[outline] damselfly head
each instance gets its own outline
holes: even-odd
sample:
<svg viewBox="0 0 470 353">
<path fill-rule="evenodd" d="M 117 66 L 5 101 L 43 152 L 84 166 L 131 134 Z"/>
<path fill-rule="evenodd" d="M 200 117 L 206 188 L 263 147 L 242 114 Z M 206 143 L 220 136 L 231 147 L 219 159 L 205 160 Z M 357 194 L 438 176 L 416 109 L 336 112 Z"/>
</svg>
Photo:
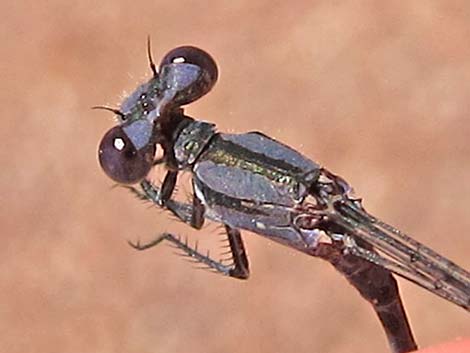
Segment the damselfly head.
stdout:
<svg viewBox="0 0 470 353">
<path fill-rule="evenodd" d="M 98 156 L 101 167 L 108 176 L 115 181 L 122 184 L 131 184 L 139 182 L 146 177 L 152 167 L 156 150 L 156 146 L 152 139 L 152 134 L 153 124 L 145 119 L 135 121 L 128 124 L 119 125 L 112 128 L 105 134 L 100 143 L 98 152 Z"/>
<path fill-rule="evenodd" d="M 108 176 L 115 181 L 122 184 L 132 184 L 142 181 L 147 175 L 153 166 L 157 140 L 161 134 L 161 126 L 167 126 L 169 121 L 173 121 L 174 117 L 182 115 L 180 106 L 193 102 L 209 92 L 217 81 L 218 74 L 217 65 L 211 56 L 203 50 L 190 46 L 184 46 L 174 49 L 167 53 L 160 63 L 158 73 L 150 53 L 150 43 L 148 40 L 148 51 L 150 66 L 154 75 L 148 82 L 141 85 L 128 97 L 122 103 L 120 109 L 116 109 L 102 106 L 93 108 L 107 110 L 116 114 L 120 125 L 109 130 L 100 142 L 98 156 L 101 167 Z M 167 135 L 172 135 L 170 130 Z"/>
<path fill-rule="evenodd" d="M 188 104 L 200 98 L 211 90 L 218 78 L 218 71 L 217 66 L 213 58 L 206 52 L 198 48 L 191 46 L 182 46 L 172 50 L 164 56 L 159 66 L 159 79 L 161 83 L 162 90 L 167 97 L 166 101 L 173 107 L 177 107 Z"/>
</svg>

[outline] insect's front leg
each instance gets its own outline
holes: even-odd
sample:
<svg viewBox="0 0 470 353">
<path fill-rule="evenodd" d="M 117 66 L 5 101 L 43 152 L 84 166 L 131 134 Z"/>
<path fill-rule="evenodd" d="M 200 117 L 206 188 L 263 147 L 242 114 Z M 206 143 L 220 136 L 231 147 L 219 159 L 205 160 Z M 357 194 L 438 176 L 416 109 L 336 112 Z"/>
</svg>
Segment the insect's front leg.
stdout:
<svg viewBox="0 0 470 353">
<path fill-rule="evenodd" d="M 186 215 L 181 215 L 179 211 L 178 207 L 171 207 L 174 205 L 171 198 L 177 182 L 178 170 L 168 170 L 166 174 L 160 189 L 156 187 L 150 182 L 147 180 L 143 180 L 140 185 L 144 193 L 144 198 L 149 200 L 161 207 L 166 207 L 171 211 L 179 218 L 186 223 L 188 223 Z M 193 197 L 193 206 L 189 223 L 194 229 L 201 229 L 204 223 L 204 206 L 195 194 Z M 136 192 L 135 188 L 133 191 Z"/>
<path fill-rule="evenodd" d="M 167 172 L 163 181 L 161 189 L 159 193 L 159 200 L 155 200 L 156 203 L 160 206 L 166 206 L 167 201 L 170 199 L 175 188 L 177 180 L 178 171 L 171 170 L 167 171 Z M 142 183 L 144 183 L 147 181 L 142 181 L 141 185 L 143 189 Z"/>
<path fill-rule="evenodd" d="M 126 187 L 140 198 L 151 202 L 160 207 L 164 207 L 170 211 L 180 220 L 196 229 L 201 229 L 204 223 L 204 218 L 205 210 L 204 206 L 198 198 L 194 194 L 192 204 L 182 203 L 170 198 L 175 185 L 172 181 L 176 182 L 176 175 L 169 171 L 165 177 L 161 188 L 156 187 L 154 184 L 147 180 L 143 180 L 140 184 L 142 190 L 141 191 L 133 187 Z"/>
</svg>

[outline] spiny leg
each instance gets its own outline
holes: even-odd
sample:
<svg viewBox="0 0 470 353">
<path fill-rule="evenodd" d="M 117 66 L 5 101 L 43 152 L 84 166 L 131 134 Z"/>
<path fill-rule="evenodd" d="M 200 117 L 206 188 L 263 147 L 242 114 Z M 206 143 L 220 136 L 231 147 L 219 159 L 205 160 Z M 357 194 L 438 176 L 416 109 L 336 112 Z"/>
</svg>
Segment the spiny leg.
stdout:
<svg viewBox="0 0 470 353">
<path fill-rule="evenodd" d="M 168 171 L 165 177 L 161 188 L 155 186 L 147 180 L 143 180 L 140 184 L 141 190 L 133 186 L 125 185 L 117 185 L 127 189 L 130 191 L 140 199 L 142 200 L 149 201 L 161 207 L 167 206 L 168 201 L 171 206 L 175 201 L 171 199 L 171 197 L 176 185 L 178 171 Z M 185 220 L 182 220 L 186 223 L 189 223 Z"/>
<path fill-rule="evenodd" d="M 225 227 L 228 237 L 231 252 L 234 266 L 230 274 L 232 276 L 241 279 L 247 279 L 249 276 L 249 264 L 245 249 L 241 235 L 239 230 L 235 228 L 225 225 Z"/>
<path fill-rule="evenodd" d="M 132 247 L 138 250 L 145 250 L 155 246 L 165 240 L 170 242 L 183 251 L 188 256 L 218 272 L 225 275 L 240 279 L 247 279 L 249 276 L 249 264 L 242 238 L 239 230 L 226 225 L 225 228 L 229 242 L 231 257 L 234 263 L 230 265 L 226 265 L 209 257 L 209 253 L 205 255 L 199 252 L 197 248 L 189 246 L 187 242 L 184 242 L 179 238 L 169 233 L 164 233 L 151 242 L 143 244 L 128 242 Z M 204 220 L 204 207 L 200 202 L 196 202 L 196 196 L 192 205 L 176 201 L 172 199 L 168 199 L 165 205 L 169 210 L 181 220 L 199 230 Z M 141 199 L 146 199 L 158 204 L 160 199 L 160 189 L 147 181 L 141 182 L 142 192 L 132 187 L 128 188 Z"/>
<path fill-rule="evenodd" d="M 146 180 L 140 182 L 141 190 L 133 186 L 123 185 L 118 185 L 127 189 L 131 192 L 139 199 L 145 201 L 149 201 L 158 206 L 163 207 L 160 202 L 161 198 L 161 189 L 155 186 L 150 182 Z M 166 208 L 172 212 L 177 218 L 187 224 L 191 225 L 192 211 L 193 208 L 192 205 L 174 200 L 170 198 L 165 203 Z"/>
<path fill-rule="evenodd" d="M 188 244 L 187 241 L 183 241 L 178 237 L 170 233 L 164 233 L 155 239 L 147 243 L 143 243 L 138 242 L 134 243 L 129 241 L 129 245 L 135 249 L 141 251 L 146 250 L 158 245 L 165 240 L 171 243 L 183 252 L 183 254 L 193 259 L 197 262 L 201 263 L 218 273 L 235 278 L 242 279 L 246 279 L 249 277 L 248 262 L 242 241 L 238 230 L 234 230 L 238 233 L 238 238 L 234 241 L 230 240 L 233 234 L 229 234 L 229 241 L 231 249 L 233 261 L 233 264 L 229 265 L 224 265 L 221 261 L 217 261 L 211 258 L 208 251 L 207 254 L 203 254 L 197 249 L 197 245 L 193 247 Z M 232 244 L 236 244 L 233 248 Z"/>
<path fill-rule="evenodd" d="M 141 251 L 151 248 L 159 244 L 165 240 L 168 241 L 179 249 L 182 250 L 183 254 L 193 259 L 197 262 L 201 263 L 205 265 L 210 269 L 214 270 L 214 271 L 223 275 L 234 277 L 231 273 L 233 266 L 225 265 L 218 261 L 214 260 L 210 257 L 208 252 L 206 256 L 197 250 L 197 246 L 192 247 L 186 242 L 188 241 L 183 241 L 178 237 L 170 233 L 164 233 L 154 240 L 148 243 L 142 244 L 139 242 L 135 243 L 128 241 L 129 245 L 135 249 Z"/>
<path fill-rule="evenodd" d="M 132 186 L 122 185 L 128 189 L 140 199 L 152 202 L 153 203 L 160 207 L 164 207 L 170 211 L 180 220 L 196 229 L 200 229 L 204 223 L 204 207 L 196 196 L 194 196 L 193 205 L 177 201 L 171 198 L 169 198 L 162 204 L 164 189 L 163 191 L 164 185 L 160 188 L 156 186 L 148 180 L 144 180 L 140 184 L 142 190 Z M 171 175 L 168 179 L 172 179 Z M 165 180 L 167 180 L 166 176 Z"/>
</svg>

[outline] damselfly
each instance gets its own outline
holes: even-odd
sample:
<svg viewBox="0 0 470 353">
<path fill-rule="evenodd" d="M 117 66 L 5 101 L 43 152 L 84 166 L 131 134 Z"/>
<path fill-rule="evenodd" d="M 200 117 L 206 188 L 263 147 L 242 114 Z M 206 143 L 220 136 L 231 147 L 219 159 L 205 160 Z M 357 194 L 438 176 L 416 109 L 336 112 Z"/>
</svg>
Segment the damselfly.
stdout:
<svg viewBox="0 0 470 353">
<path fill-rule="evenodd" d="M 217 261 L 193 248 L 176 236 L 166 233 L 147 244 L 130 244 L 137 249 L 145 250 L 165 240 L 173 243 L 188 255 L 218 272 L 235 278 L 246 279 L 249 274 L 248 261 L 239 229 L 248 230 L 307 254 L 325 259 L 334 265 L 374 307 L 384 327 L 394 352 L 406 352 L 416 348 L 400 298 L 396 283 L 390 271 L 470 311 L 470 273 L 398 230 L 367 213 L 347 182 L 291 148 L 259 132 L 240 134 L 225 134 L 216 132 L 215 125 L 186 116 L 181 108 L 208 93 L 216 82 L 218 75 L 216 63 L 209 54 L 195 47 L 180 47 L 168 52 L 157 69 L 147 48 L 153 77 L 125 100 L 119 109 L 96 107 L 113 111 L 117 115 L 119 124 L 105 134 L 99 148 L 99 160 L 104 171 L 114 180 L 121 184 L 140 183 L 141 189 L 128 187 L 139 196 L 171 211 L 181 220 L 197 229 L 201 228 L 206 218 L 224 224 L 230 245 L 233 261 L 230 265 Z M 172 197 L 179 171 L 190 171 L 192 175 L 193 196 L 191 204 L 177 202 Z M 156 164 L 164 164 L 168 170 L 161 187 L 154 186 L 147 177 L 150 171 Z M 157 144 L 163 148 L 163 158 L 155 159 Z"/>
</svg>

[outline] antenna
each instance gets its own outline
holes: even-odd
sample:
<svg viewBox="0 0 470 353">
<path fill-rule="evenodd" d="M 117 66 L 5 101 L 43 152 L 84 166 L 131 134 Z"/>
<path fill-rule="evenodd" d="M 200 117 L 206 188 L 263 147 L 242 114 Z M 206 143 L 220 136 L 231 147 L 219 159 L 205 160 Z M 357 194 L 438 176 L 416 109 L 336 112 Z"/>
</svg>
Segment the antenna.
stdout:
<svg viewBox="0 0 470 353">
<path fill-rule="evenodd" d="M 148 35 L 147 40 L 147 53 L 150 66 L 151 69 L 154 77 L 157 77 L 158 75 L 157 69 L 152 57 L 151 50 L 151 42 L 150 35 Z"/>
<path fill-rule="evenodd" d="M 117 115 L 122 119 L 124 120 L 125 118 L 125 114 L 118 109 L 105 106 L 94 106 L 90 109 L 104 110 L 109 111 Z"/>
</svg>

